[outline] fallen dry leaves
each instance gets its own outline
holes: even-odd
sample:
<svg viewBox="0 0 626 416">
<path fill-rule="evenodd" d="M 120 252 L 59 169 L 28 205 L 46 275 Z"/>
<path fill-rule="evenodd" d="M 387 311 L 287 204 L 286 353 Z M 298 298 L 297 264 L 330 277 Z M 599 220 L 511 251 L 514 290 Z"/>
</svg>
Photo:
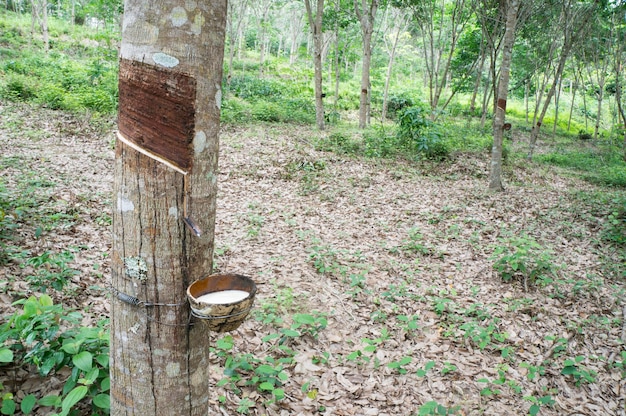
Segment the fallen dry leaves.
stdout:
<svg viewBox="0 0 626 416">
<path fill-rule="evenodd" d="M 284 400 L 273 403 L 253 386 L 242 386 L 239 395 L 227 386 L 216 387 L 224 375 L 225 356 L 213 350 L 209 397 L 214 414 L 235 415 L 247 399 L 251 415 L 416 415 L 434 403 L 463 415 L 528 414 L 533 401 L 549 396 L 555 404 L 541 406 L 541 415 L 619 415 L 625 412 L 626 378 L 616 366 L 625 342 L 623 309 L 625 284 L 610 273 L 610 250 L 597 241 L 605 213 L 602 206 L 580 195 L 594 195 L 594 187 L 543 166 L 514 162 L 505 169 L 505 193 L 487 192 L 487 160 L 473 155 L 458 155 L 453 162 L 430 166 L 398 161 L 359 159 L 316 151 L 310 138 L 321 134 L 307 127 L 260 125 L 237 127 L 225 125 L 222 132 L 215 258 L 217 270 L 249 275 L 259 284 L 255 313 L 233 334 L 232 356 L 288 357 L 290 353 L 278 352 L 278 341 L 263 338 L 292 326 L 294 314 L 320 314 L 328 320 L 325 329 L 283 341 L 294 357 L 285 367 Z M 103 290 L 107 279 L 110 232 L 100 215 L 109 212 L 113 153 L 110 134 L 104 136 L 71 118 L 43 111 L 32 121 L 42 134 L 31 140 L 3 127 L 2 157 L 22 159 L 38 175 L 54 183 L 50 196 L 56 209 L 75 214 L 73 222 L 36 240 L 29 229 L 19 230 L 28 250 L 77 247 L 75 267 L 80 269 L 75 291 L 62 297 L 66 304 L 88 310 L 94 320 L 108 314 L 108 300 Z M 527 234 L 551 251 L 561 283 L 525 289 L 519 280 L 506 283 L 493 271 L 491 256 L 500 239 Z M 9 293 L 24 293 L 28 289 L 18 278 L 24 270 L 10 264 L 2 272 L 13 277 L 1 287 L 0 314 L 8 314 Z M 583 357 L 576 369 L 593 377 L 578 384 L 574 375 L 561 375 L 568 359 Z M 11 168 L 0 173 L 7 186 L 15 186 Z M 211 334 L 210 344 L 214 349 L 221 335 Z M 269 319 L 270 312 L 282 317 L 282 321 Z M 22 391 L 43 385 L 31 382 Z"/>
</svg>

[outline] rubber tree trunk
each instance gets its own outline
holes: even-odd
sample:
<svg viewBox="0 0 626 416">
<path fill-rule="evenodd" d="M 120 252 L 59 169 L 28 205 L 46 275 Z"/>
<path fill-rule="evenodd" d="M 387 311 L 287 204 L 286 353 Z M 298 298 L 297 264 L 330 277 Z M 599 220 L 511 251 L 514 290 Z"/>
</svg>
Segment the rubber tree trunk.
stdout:
<svg viewBox="0 0 626 416">
<path fill-rule="evenodd" d="M 310 0 L 305 0 L 306 11 L 311 33 L 313 38 L 314 51 L 314 67 L 316 119 L 316 123 L 319 130 L 324 130 L 325 126 L 322 82 L 323 80 L 322 56 L 323 42 L 322 24 L 324 5 L 324 0 L 316 0 L 313 4 L 315 7 L 315 13 Z"/>
<path fill-rule="evenodd" d="M 375 18 L 377 10 L 379 4 L 379 0 L 361 0 L 360 5 L 358 0 L 354 0 L 354 6 L 356 14 L 360 22 L 363 42 L 363 56 L 362 61 L 361 84 L 359 112 L 359 128 L 363 129 L 367 126 L 369 118 L 370 104 L 370 71 L 372 50 L 371 45 L 371 41 L 373 33 Z"/>
<path fill-rule="evenodd" d="M 191 320 L 185 290 L 191 282 L 211 273 L 217 185 L 218 139 L 226 9 L 226 0 L 209 0 L 202 2 L 179 0 L 126 0 L 120 57 L 118 141 L 116 145 L 113 222 L 112 277 L 111 325 L 111 415 L 206 415 L 208 411 L 208 340 L 206 331 Z M 186 226 L 185 218 L 191 218 L 198 232 Z"/>
<path fill-rule="evenodd" d="M 497 93 L 497 104 L 495 113 L 493 126 L 494 132 L 494 139 L 492 151 L 489 190 L 502 191 L 503 187 L 501 179 L 502 165 L 502 151 L 504 124 L 506 112 L 506 106 L 512 56 L 512 51 L 515 40 L 515 32 L 517 21 L 517 14 L 519 7 L 519 0 L 508 0 L 507 6 L 506 28 L 503 43 L 503 49 Z"/>
</svg>

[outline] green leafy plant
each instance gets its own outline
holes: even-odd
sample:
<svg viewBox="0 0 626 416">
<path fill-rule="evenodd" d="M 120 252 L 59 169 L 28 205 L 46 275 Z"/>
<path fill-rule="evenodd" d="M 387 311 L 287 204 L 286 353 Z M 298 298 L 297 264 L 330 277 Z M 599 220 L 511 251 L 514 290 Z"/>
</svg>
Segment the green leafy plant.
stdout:
<svg viewBox="0 0 626 416">
<path fill-rule="evenodd" d="M 418 415 L 421 416 L 440 415 L 438 416 L 452 415 L 456 414 L 460 408 L 459 406 L 454 406 L 449 408 L 440 404 L 436 401 L 430 401 L 421 405 L 418 410 Z"/>
<path fill-rule="evenodd" d="M 626 197 L 615 198 L 610 202 L 613 208 L 607 216 L 601 235 L 603 240 L 604 240 L 617 245 L 626 245 Z"/>
<path fill-rule="evenodd" d="M 542 406 L 547 406 L 551 407 L 556 401 L 549 395 L 539 397 L 531 396 L 525 396 L 524 399 L 531 402 L 532 404 L 529 409 L 529 415 L 534 416 L 538 415 L 540 411 Z"/>
<path fill-rule="evenodd" d="M 446 159 L 450 152 L 449 146 L 441 138 L 427 111 L 421 106 L 413 106 L 405 109 L 399 113 L 398 122 L 397 138 L 401 146 L 413 152 L 424 154 L 428 159 L 442 160 Z"/>
<path fill-rule="evenodd" d="M 258 208 L 256 204 L 252 203 L 248 205 L 249 210 L 246 216 L 246 220 L 248 223 L 247 235 L 252 238 L 257 237 L 265 221 L 265 217 L 258 212 Z"/>
<path fill-rule="evenodd" d="M 50 297 L 44 294 L 39 297 L 32 297 L 18 301 L 14 305 L 23 307 L 12 315 L 7 322 L 0 326 L 0 345 L 8 345 L 0 351 L 3 361 L 10 359 L 18 365 L 32 364 L 41 376 L 45 377 L 58 374 L 64 368 L 69 368 L 70 373 L 60 394 L 46 396 L 35 400 L 38 405 L 52 407 L 60 410 L 59 415 L 68 415 L 77 404 L 86 399 L 90 401 L 93 414 L 107 414 L 109 407 L 109 367 L 108 333 L 105 327 L 106 321 L 96 328 L 80 326 L 81 314 L 77 312 L 65 313 L 61 305 L 55 305 Z M 16 408 L 12 395 L 3 394 L 4 414 L 10 415 Z M 28 414 L 34 405 L 35 396 L 25 396 L 20 405 L 22 413 Z"/>
<path fill-rule="evenodd" d="M 528 290 L 528 281 L 534 283 L 548 278 L 555 273 L 558 268 L 553 262 L 551 251 L 543 247 L 532 237 L 524 234 L 523 236 L 500 239 L 499 244 L 495 248 L 491 258 L 494 262 L 493 267 L 505 282 L 518 278 L 522 279 L 525 288 Z"/>
<path fill-rule="evenodd" d="M 47 251 L 38 256 L 34 256 L 27 260 L 26 264 L 32 266 L 35 272 L 25 278 L 32 288 L 43 292 L 49 287 L 60 291 L 68 284 L 72 276 L 78 274 L 77 270 L 68 266 L 74 259 L 73 253 L 68 250 L 58 253 L 54 253 Z"/>
<path fill-rule="evenodd" d="M 506 374 L 508 370 L 508 366 L 504 365 L 498 365 L 497 371 L 498 373 L 498 378 L 491 380 L 487 378 L 482 378 L 477 380 L 478 383 L 485 383 L 488 385 L 482 389 L 480 393 L 481 395 L 486 396 L 498 395 L 503 392 L 499 389 L 503 386 L 507 386 L 516 393 L 520 394 L 523 388 L 514 380 L 507 380 Z"/>
<path fill-rule="evenodd" d="M 278 359 L 268 356 L 263 359 L 258 358 L 251 354 L 238 354 L 236 355 L 226 354 L 226 359 L 224 365 L 224 373 L 225 377 L 217 383 L 217 387 L 228 386 L 237 394 L 242 393 L 238 385 L 241 383 L 246 386 L 255 386 L 260 393 L 268 393 L 271 397 L 268 401 L 280 401 L 285 397 L 285 393 L 282 387 L 289 377 L 285 371 L 284 364 L 291 362 L 292 358 Z M 225 347 L 230 348 L 227 344 L 217 348 Z"/>
<path fill-rule="evenodd" d="M 409 371 L 404 367 L 412 362 L 412 357 L 408 356 L 404 356 L 399 360 L 388 363 L 387 367 L 398 372 L 400 374 L 405 374 Z"/>
<path fill-rule="evenodd" d="M 562 375 L 570 375 L 574 378 L 576 386 L 579 386 L 584 383 L 591 383 L 595 382 L 595 377 L 597 376 L 597 372 L 586 368 L 579 364 L 587 358 L 583 356 L 577 356 L 572 359 L 566 359 L 563 364 L 564 368 L 560 371 Z"/>
<path fill-rule="evenodd" d="M 416 375 L 419 377 L 425 377 L 431 369 L 435 367 L 436 364 L 435 361 L 429 360 L 424 366 L 424 367 L 417 370 Z"/>
<path fill-rule="evenodd" d="M 529 381 L 531 381 L 535 380 L 538 376 L 542 376 L 545 375 L 546 368 L 542 365 L 533 365 L 526 362 L 522 362 L 519 364 L 520 368 L 524 368 L 528 371 L 526 376 Z"/>
<path fill-rule="evenodd" d="M 456 371 L 458 368 L 457 366 L 451 363 L 446 361 L 447 362 L 444 362 L 443 366 L 440 371 L 442 375 L 445 375 Z"/>
<path fill-rule="evenodd" d="M 315 311 L 310 314 L 295 314 L 293 317 L 293 323 L 291 326 L 291 330 L 297 331 L 301 335 L 308 335 L 317 340 L 320 331 L 326 328 L 328 324 L 325 314 Z"/>
<path fill-rule="evenodd" d="M 613 362 L 612 366 L 617 369 L 621 370 L 621 377 L 626 380 L 626 350 L 622 350 L 620 354 L 621 360 L 617 360 Z"/>
<path fill-rule="evenodd" d="M 329 245 L 323 244 L 317 239 L 313 239 L 313 244 L 309 250 L 309 260 L 317 271 L 322 274 L 331 274 L 335 272 L 340 271 L 341 267 L 338 260 L 340 252 L 336 249 Z"/>
<path fill-rule="evenodd" d="M 471 320 L 460 325 L 459 329 L 463 331 L 464 337 L 471 340 L 481 351 L 492 345 L 492 342 L 501 342 L 505 341 L 507 337 L 506 333 L 498 332 L 494 321 L 486 325 L 483 325 L 477 321 Z"/>
<path fill-rule="evenodd" d="M 399 315 L 395 318 L 401 323 L 401 328 L 408 333 L 410 333 L 418 330 L 419 326 L 418 324 L 419 316 L 417 315 Z"/>
</svg>

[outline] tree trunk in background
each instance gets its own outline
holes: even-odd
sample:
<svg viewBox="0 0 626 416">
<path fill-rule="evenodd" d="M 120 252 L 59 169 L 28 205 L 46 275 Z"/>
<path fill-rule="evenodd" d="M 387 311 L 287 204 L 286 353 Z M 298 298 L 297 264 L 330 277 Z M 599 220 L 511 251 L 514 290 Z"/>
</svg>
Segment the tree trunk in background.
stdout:
<svg viewBox="0 0 626 416">
<path fill-rule="evenodd" d="M 314 65 L 316 118 L 316 123 L 319 130 L 324 130 L 324 112 L 323 99 L 322 80 L 323 76 L 322 59 L 322 34 L 322 23 L 324 0 L 315 0 L 316 11 L 314 16 L 310 0 L 305 0 L 306 11 L 313 40 L 314 48 Z"/>
<path fill-rule="evenodd" d="M 360 23 L 362 33 L 363 45 L 362 71 L 361 76 L 361 84 L 359 114 L 359 128 L 363 129 L 367 126 L 369 117 L 370 95 L 370 76 L 371 56 L 372 52 L 371 43 L 377 9 L 379 4 L 379 0 L 361 0 L 361 5 L 358 4 L 358 0 L 354 0 L 354 4 L 355 12 Z"/>
<path fill-rule="evenodd" d="M 406 24 L 408 16 L 406 13 L 397 13 L 392 15 L 392 19 L 396 21 L 396 29 L 391 46 L 387 48 L 389 52 L 389 58 L 385 80 L 383 95 L 382 115 L 381 118 L 384 123 L 387 116 L 388 104 L 388 94 L 390 82 L 397 46 L 400 36 L 406 29 Z"/>
<path fill-rule="evenodd" d="M 615 53 L 614 71 L 615 75 L 615 95 L 618 112 L 618 120 L 621 120 L 621 125 L 623 136 L 623 158 L 626 162 L 626 111 L 622 103 L 622 78 L 624 69 L 623 60 L 624 46 L 622 42 L 618 42 Z"/>
<path fill-rule="evenodd" d="M 111 415 L 208 415 L 208 335 L 200 324 L 189 326 L 190 312 L 185 290 L 192 281 L 210 274 L 212 266 L 217 183 L 218 139 L 227 0 L 211 0 L 196 3 L 183 0 L 126 0 L 120 54 L 120 75 L 119 132 L 116 147 L 113 222 L 113 241 L 111 261 L 113 291 L 118 295 L 111 300 Z M 201 235 L 185 227 L 184 215 L 194 220 Z"/>
<path fill-rule="evenodd" d="M 452 2 L 442 2 L 438 4 L 434 2 L 422 2 L 420 11 L 417 15 L 417 21 L 422 33 L 425 70 L 428 77 L 429 99 L 432 120 L 435 120 L 441 97 L 447 85 L 452 61 L 458 41 L 469 19 L 470 13 L 464 13 L 467 6 L 465 0 L 456 0 Z"/>
<path fill-rule="evenodd" d="M 302 11 L 300 7 L 295 7 L 295 5 L 299 5 L 299 3 L 294 3 L 290 10 L 290 49 L 289 58 L 290 65 L 294 65 L 298 54 L 299 45 L 299 41 L 302 35 L 304 26 L 301 13 Z"/>
<path fill-rule="evenodd" d="M 46 0 L 31 0 L 31 36 L 34 40 L 34 33 L 35 23 L 39 24 L 42 34 L 42 38 L 44 45 L 44 51 L 47 53 L 49 50 L 49 43 L 48 20 L 47 6 L 48 4 Z"/>
<path fill-rule="evenodd" d="M 556 90 L 558 79 L 562 77 L 567 60 L 574 45 L 586 32 L 586 27 L 588 22 L 594 14 L 592 9 L 580 9 L 577 13 L 571 14 L 572 0 L 563 4 L 563 44 L 561 48 L 559 61 L 555 72 L 553 81 L 545 99 L 544 104 L 532 128 L 529 142 L 529 151 L 527 157 L 530 161 L 532 159 L 542 123 L 553 96 Z"/>
<path fill-rule="evenodd" d="M 484 66 L 485 61 L 486 57 L 485 49 L 483 40 L 481 39 L 480 53 L 479 62 L 479 66 L 476 73 L 476 79 L 473 90 L 470 102 L 470 114 L 474 115 L 476 107 L 476 100 L 479 88 L 480 88 Z"/>
<path fill-rule="evenodd" d="M 241 33 L 242 24 L 245 17 L 245 13 L 247 6 L 248 0 L 231 0 L 228 2 L 227 25 L 227 29 L 229 48 L 227 76 L 227 84 L 230 85 L 235 51 L 235 44 L 239 44 L 239 37 Z"/>
<path fill-rule="evenodd" d="M 555 110 L 555 114 L 553 126 L 553 134 L 555 134 L 558 123 L 560 98 L 562 90 L 562 77 L 560 77 L 558 81 L 557 86 L 556 92 L 554 98 Z"/>
<path fill-rule="evenodd" d="M 491 158 L 489 189 L 495 191 L 502 191 L 503 189 L 501 178 L 502 166 L 502 151 L 504 124 L 506 112 L 506 106 L 512 56 L 512 51 L 515 40 L 515 32 L 517 21 L 517 15 L 519 7 L 519 0 L 510 0 L 507 2 L 506 27 L 503 43 L 503 49 L 497 93 L 497 103 L 493 126 L 494 132 L 493 131 L 494 139 Z"/>
</svg>

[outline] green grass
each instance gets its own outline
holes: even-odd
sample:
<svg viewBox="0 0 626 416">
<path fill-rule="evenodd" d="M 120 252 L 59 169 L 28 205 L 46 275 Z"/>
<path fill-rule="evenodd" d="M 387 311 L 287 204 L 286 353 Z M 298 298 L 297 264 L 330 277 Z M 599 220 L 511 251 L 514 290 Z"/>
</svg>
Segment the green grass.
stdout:
<svg viewBox="0 0 626 416">
<path fill-rule="evenodd" d="M 626 163 L 621 156 L 620 149 L 613 146 L 601 146 L 590 148 L 584 148 L 576 143 L 572 142 L 568 147 L 555 150 L 549 153 L 538 155 L 535 158 L 538 162 L 557 166 L 568 169 L 578 174 L 591 183 L 607 186 L 622 188 L 626 188 Z"/>
<path fill-rule="evenodd" d="M 117 50 L 112 44 L 116 34 L 105 32 L 93 34 L 86 28 L 75 26 L 51 18 L 50 23 L 51 50 L 46 54 L 37 37 L 31 41 L 30 36 L 23 28 L 30 25 L 25 17 L 4 11 L 0 16 L 0 98 L 12 101 L 26 102 L 44 106 L 53 109 L 58 109 L 78 113 L 88 111 L 113 115 L 117 109 Z"/>
</svg>

